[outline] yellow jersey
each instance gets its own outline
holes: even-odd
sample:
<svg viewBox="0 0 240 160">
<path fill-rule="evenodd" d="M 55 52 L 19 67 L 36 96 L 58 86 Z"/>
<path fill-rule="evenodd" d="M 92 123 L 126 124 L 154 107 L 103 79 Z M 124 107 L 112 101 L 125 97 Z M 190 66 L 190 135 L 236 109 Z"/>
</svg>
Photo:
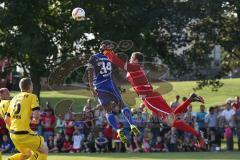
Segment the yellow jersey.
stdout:
<svg viewBox="0 0 240 160">
<path fill-rule="evenodd" d="M 31 93 L 23 92 L 22 92 L 17 95 L 11 100 L 10 105 L 7 112 L 7 116 L 9 116 L 11 120 L 11 123 L 10 130 L 17 131 L 31 131 L 30 126 L 32 111 L 40 109 L 39 108 L 39 102 L 37 96 Z"/>
<path fill-rule="evenodd" d="M 0 105 L 0 118 L 4 118 L 8 110 L 10 102 L 10 100 L 1 100 Z"/>
</svg>

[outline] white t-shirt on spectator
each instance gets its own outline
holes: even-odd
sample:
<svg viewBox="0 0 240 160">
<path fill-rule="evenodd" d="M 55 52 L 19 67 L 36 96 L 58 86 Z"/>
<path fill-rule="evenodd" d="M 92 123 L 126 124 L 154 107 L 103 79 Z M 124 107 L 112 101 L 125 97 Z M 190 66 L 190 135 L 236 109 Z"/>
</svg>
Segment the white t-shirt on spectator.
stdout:
<svg viewBox="0 0 240 160">
<path fill-rule="evenodd" d="M 221 116 L 223 116 L 227 122 L 228 122 L 230 127 L 233 127 L 234 126 L 233 119 L 233 115 L 235 115 L 235 111 L 232 109 L 228 109 L 230 110 L 225 109 L 224 111 L 223 109 L 223 113 L 222 111 Z"/>
</svg>

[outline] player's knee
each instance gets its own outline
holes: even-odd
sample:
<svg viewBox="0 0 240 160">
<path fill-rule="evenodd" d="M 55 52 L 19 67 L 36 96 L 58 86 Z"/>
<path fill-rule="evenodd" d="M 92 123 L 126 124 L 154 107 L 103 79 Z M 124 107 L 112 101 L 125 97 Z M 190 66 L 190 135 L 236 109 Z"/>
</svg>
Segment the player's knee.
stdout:
<svg viewBox="0 0 240 160">
<path fill-rule="evenodd" d="M 42 148 L 41 146 L 38 151 L 41 153 L 46 154 L 47 155 L 49 151 L 48 147 L 46 147 L 48 146 L 44 144 L 43 146 L 42 144 Z"/>
</svg>

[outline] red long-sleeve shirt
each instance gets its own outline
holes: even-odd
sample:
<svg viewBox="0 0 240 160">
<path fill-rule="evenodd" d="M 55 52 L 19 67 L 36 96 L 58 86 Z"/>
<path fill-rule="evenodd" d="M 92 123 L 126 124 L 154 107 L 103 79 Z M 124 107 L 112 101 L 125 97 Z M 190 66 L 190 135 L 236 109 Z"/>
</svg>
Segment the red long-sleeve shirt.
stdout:
<svg viewBox="0 0 240 160">
<path fill-rule="evenodd" d="M 111 51 L 104 51 L 104 55 L 108 57 L 108 58 L 112 63 L 116 65 L 122 69 L 126 70 L 128 72 L 127 75 L 127 80 L 130 82 L 134 89 L 136 93 L 140 96 L 144 96 L 148 97 L 149 96 L 158 95 L 157 93 L 153 92 L 153 88 L 151 84 L 149 83 L 144 71 L 139 64 L 125 62 L 119 58 L 116 54 Z"/>
</svg>

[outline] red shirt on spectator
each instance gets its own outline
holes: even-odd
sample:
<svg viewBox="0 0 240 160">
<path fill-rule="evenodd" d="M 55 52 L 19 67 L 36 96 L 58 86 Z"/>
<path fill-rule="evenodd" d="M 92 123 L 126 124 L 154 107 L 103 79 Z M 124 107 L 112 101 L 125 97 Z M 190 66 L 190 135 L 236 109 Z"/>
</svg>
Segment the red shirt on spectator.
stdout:
<svg viewBox="0 0 240 160">
<path fill-rule="evenodd" d="M 103 133 L 104 135 L 107 139 L 112 139 L 113 135 L 112 127 L 108 124 L 104 124 L 103 128 L 104 127 Z"/>
<path fill-rule="evenodd" d="M 235 110 L 236 110 L 240 109 L 240 102 L 233 102 L 232 105 Z"/>
<path fill-rule="evenodd" d="M 65 125 L 64 123 L 65 129 L 65 134 L 69 136 L 72 136 L 74 131 L 74 122 L 71 120 L 65 121 Z"/>
<path fill-rule="evenodd" d="M 54 131 L 54 126 L 53 125 L 55 124 L 56 120 L 55 116 L 51 114 L 46 114 L 46 115 L 42 117 L 43 130 L 46 131 Z"/>
</svg>

